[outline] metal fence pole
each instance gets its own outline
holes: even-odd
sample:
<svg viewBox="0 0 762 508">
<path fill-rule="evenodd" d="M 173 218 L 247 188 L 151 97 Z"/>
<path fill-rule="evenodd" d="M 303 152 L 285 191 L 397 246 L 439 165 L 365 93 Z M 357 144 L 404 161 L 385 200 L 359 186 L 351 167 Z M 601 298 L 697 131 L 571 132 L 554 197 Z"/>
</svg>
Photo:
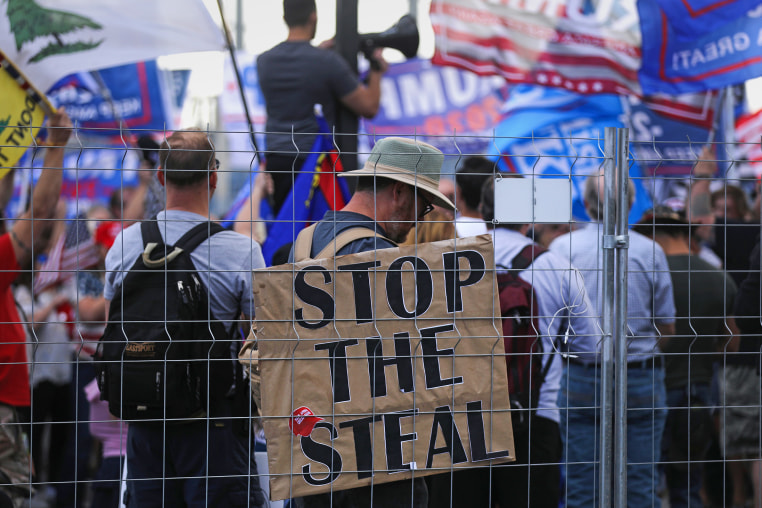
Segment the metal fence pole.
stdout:
<svg viewBox="0 0 762 508">
<path fill-rule="evenodd" d="M 601 396 L 600 507 L 627 507 L 626 456 L 627 444 L 626 413 L 627 407 L 626 321 L 627 299 L 627 250 L 629 239 L 627 232 L 629 205 L 627 194 L 629 131 L 624 128 L 605 128 L 604 159 L 603 276 L 603 290 L 601 368 Z"/>
<path fill-rule="evenodd" d="M 627 334 L 626 326 L 628 289 L 627 288 L 628 252 L 629 241 L 628 228 L 629 201 L 628 196 L 629 157 L 629 130 L 625 128 L 617 128 L 616 199 L 617 215 L 615 237 L 616 261 L 615 294 L 616 310 L 613 337 L 615 364 L 614 433 L 614 491 L 615 507 L 627 507 Z"/>
<path fill-rule="evenodd" d="M 616 209 L 613 203 L 616 165 L 616 128 L 605 128 L 604 149 L 604 183 L 605 187 L 603 209 L 603 278 L 602 338 L 600 366 L 601 370 L 600 433 L 599 507 L 610 507 L 612 500 L 612 481 L 614 444 L 613 439 L 613 395 L 614 391 L 613 348 L 612 342 L 615 307 L 614 293 L 615 281 L 615 248 L 613 241 L 616 222 Z"/>
</svg>

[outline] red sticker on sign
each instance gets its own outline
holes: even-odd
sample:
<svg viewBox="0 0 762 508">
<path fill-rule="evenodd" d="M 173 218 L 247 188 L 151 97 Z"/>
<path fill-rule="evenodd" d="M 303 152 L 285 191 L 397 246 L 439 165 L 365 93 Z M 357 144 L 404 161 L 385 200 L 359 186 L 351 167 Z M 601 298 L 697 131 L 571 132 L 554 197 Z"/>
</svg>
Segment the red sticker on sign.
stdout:
<svg viewBox="0 0 762 508">
<path fill-rule="evenodd" d="M 308 407 L 304 406 L 295 409 L 292 413 L 292 417 L 289 421 L 289 427 L 294 434 L 297 435 L 306 437 L 310 435 L 314 427 L 318 422 L 323 420 L 323 418 L 317 417 L 314 414 Z"/>
</svg>

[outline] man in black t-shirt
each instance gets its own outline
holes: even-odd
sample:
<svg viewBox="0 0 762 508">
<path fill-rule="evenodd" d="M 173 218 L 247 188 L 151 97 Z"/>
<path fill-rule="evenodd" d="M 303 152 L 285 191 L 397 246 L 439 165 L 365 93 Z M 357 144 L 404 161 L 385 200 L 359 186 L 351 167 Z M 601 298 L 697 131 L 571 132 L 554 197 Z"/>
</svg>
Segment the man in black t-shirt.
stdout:
<svg viewBox="0 0 762 508">
<path fill-rule="evenodd" d="M 258 80 L 265 100 L 267 117 L 265 138 L 266 146 L 266 169 L 274 181 L 273 199 L 276 213 L 286 198 L 293 184 L 293 171 L 299 171 L 312 146 L 319 129 L 315 114 L 315 105 L 320 104 L 329 129 L 333 129 L 336 118 L 336 109 L 338 101 L 359 116 L 371 118 L 378 112 L 380 101 L 380 82 L 387 65 L 378 51 L 374 56 L 377 65 L 371 66 L 366 84 L 361 83 L 340 55 L 326 48 L 330 42 L 317 47 L 310 45 L 316 31 L 317 14 L 314 0 L 284 0 L 284 18 L 289 30 L 287 39 L 258 57 L 257 64 Z"/>
</svg>

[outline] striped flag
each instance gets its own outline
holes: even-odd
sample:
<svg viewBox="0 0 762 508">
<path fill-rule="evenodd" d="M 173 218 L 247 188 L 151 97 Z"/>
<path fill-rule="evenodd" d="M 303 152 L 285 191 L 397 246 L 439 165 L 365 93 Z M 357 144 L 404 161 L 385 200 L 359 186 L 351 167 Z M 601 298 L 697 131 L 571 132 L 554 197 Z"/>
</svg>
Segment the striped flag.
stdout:
<svg viewBox="0 0 762 508">
<path fill-rule="evenodd" d="M 559 87 L 581 94 L 616 93 L 641 95 L 637 72 L 641 65 L 641 39 L 635 0 L 610 0 L 589 11 L 581 9 L 580 3 L 564 2 L 501 2 L 485 0 L 432 0 L 430 12 L 435 35 L 435 53 L 432 63 L 460 67 L 482 75 L 498 74 L 515 83 L 528 83 Z"/>
<path fill-rule="evenodd" d="M 75 275 L 76 271 L 88 268 L 96 264 L 100 261 L 99 249 L 88 229 L 86 222 L 81 216 L 68 223 L 64 234 L 58 237 L 45 262 L 37 272 L 35 278 L 33 286 L 35 295 L 52 286 L 68 279 Z"/>
<path fill-rule="evenodd" d="M 737 119 L 735 132 L 737 141 L 733 155 L 733 158 L 738 161 L 748 161 L 749 166 L 744 173 L 750 173 L 756 176 L 762 174 L 762 111 L 745 115 Z"/>
</svg>

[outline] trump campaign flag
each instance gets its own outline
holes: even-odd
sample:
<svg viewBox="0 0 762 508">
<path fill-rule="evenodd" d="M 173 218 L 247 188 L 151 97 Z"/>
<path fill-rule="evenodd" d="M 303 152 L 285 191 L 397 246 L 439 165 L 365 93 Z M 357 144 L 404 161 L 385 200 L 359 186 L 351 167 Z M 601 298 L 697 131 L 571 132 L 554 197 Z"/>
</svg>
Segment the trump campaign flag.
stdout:
<svg viewBox="0 0 762 508">
<path fill-rule="evenodd" d="M 757 0 L 736 0 L 732 2 L 712 0 L 684 0 L 680 2 L 669 0 L 637 0 L 643 39 L 643 64 L 639 74 L 644 93 L 662 92 L 676 94 L 723 88 L 762 75 L 762 8 Z"/>
<path fill-rule="evenodd" d="M 141 129 L 161 132 L 174 129 L 174 108 L 169 71 L 160 71 L 155 60 L 118 66 L 100 70 L 96 79 L 93 73 L 85 72 L 75 73 L 64 78 L 54 85 L 47 95 L 56 106 L 64 106 L 72 121 L 81 127 L 87 129 L 89 135 L 120 135 L 120 123 L 130 129 Z"/>
<path fill-rule="evenodd" d="M 510 97 L 505 106 L 505 118 L 496 129 L 494 143 L 489 153 L 496 160 L 501 171 L 552 178 L 571 178 L 572 188 L 572 214 L 578 220 L 589 220 L 582 199 L 585 178 L 590 174 L 603 168 L 604 127 L 623 127 L 624 112 L 621 97 L 612 94 L 582 95 L 560 89 L 528 85 L 519 85 L 512 88 Z M 636 199 L 630 211 L 630 223 L 635 223 L 646 209 L 651 207 L 651 200 L 642 183 L 641 172 L 637 164 L 631 164 L 630 174 L 636 189 Z"/>
<path fill-rule="evenodd" d="M 637 72 L 641 64 L 640 35 L 635 0 L 600 0 L 594 10 L 586 8 L 586 2 L 578 0 L 546 2 L 491 1 L 487 0 L 432 0 L 430 13 L 435 35 L 435 52 L 432 63 L 460 67 L 482 75 L 499 74 L 509 81 L 560 87 L 579 93 L 640 93 Z"/>
<path fill-rule="evenodd" d="M 363 129 L 375 139 L 390 135 L 410 135 L 435 146 L 445 153 L 482 153 L 490 142 L 493 129 L 501 119 L 500 108 L 505 99 L 507 86 L 504 80 L 496 76 L 480 76 L 468 71 L 453 67 L 433 65 L 429 60 L 414 58 L 401 63 L 392 64 L 381 80 L 381 102 L 379 112 L 373 119 L 362 119 Z"/>
<path fill-rule="evenodd" d="M 5 0 L 0 6 L 0 49 L 21 68 L 30 80 L 42 91 L 46 91 L 61 78 L 76 71 L 96 69 L 149 59 L 167 54 L 224 49 L 224 39 L 201 0 L 98 0 Z"/>
</svg>

